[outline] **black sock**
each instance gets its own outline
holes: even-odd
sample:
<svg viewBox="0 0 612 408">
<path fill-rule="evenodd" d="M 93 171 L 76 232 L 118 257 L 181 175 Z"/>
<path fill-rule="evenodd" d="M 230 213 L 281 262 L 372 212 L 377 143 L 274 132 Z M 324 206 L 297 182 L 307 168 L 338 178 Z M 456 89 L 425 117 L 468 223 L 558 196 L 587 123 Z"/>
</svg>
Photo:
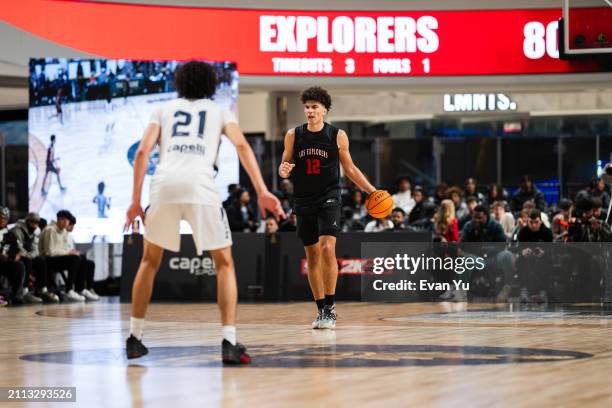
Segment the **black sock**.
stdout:
<svg viewBox="0 0 612 408">
<path fill-rule="evenodd" d="M 326 299 L 324 298 L 325 299 L 321 299 L 315 300 L 318 310 L 319 310 L 323 309 L 325 305 Z"/>
<path fill-rule="evenodd" d="M 335 301 L 335 294 L 331 294 L 333 295 L 325 295 L 325 304 L 326 306 L 330 306 L 334 305 Z"/>
</svg>

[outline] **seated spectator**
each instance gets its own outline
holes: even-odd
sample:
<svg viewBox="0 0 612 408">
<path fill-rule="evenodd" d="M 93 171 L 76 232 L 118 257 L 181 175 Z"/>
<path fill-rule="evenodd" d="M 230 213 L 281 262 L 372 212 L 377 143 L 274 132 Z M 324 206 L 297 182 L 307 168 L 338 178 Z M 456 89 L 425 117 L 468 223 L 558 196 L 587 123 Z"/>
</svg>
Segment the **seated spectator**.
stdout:
<svg viewBox="0 0 612 408">
<path fill-rule="evenodd" d="M 455 208 L 453 202 L 447 199 L 442 201 L 437 213 L 435 216 L 434 227 L 435 232 L 442 240 L 442 242 L 455 242 L 459 241 L 459 235 L 458 222 L 455 216 Z"/>
<path fill-rule="evenodd" d="M 344 207 L 342 214 L 342 231 L 345 232 L 363 231 L 365 227 L 363 220 L 363 218 L 355 218 L 353 211 L 350 207 Z"/>
<path fill-rule="evenodd" d="M 460 231 L 466 223 L 472 219 L 473 212 L 474 208 L 478 205 L 478 199 L 474 196 L 468 196 L 466 199 L 466 205 L 468 209 L 468 214 L 464 216 L 460 219 L 458 219 L 458 227 Z"/>
<path fill-rule="evenodd" d="M 519 248 L 519 256 L 516 261 L 517 269 L 521 288 L 520 295 L 520 301 L 525 302 L 535 301 L 547 303 L 546 283 L 542 276 L 541 272 L 550 261 L 549 256 L 547 256 L 545 248 L 537 246 L 524 245 Z M 543 224 L 541 217 L 541 212 L 537 209 L 533 209 L 529 214 L 526 228 L 522 227 L 518 234 L 518 243 L 552 242 L 553 238 L 552 231 Z M 539 296 L 533 298 L 529 296 L 529 293 L 539 292 Z"/>
<path fill-rule="evenodd" d="M 364 232 L 381 232 L 393 228 L 394 226 L 388 216 L 384 218 L 378 218 L 371 221 L 365 226 Z"/>
<path fill-rule="evenodd" d="M 530 200 L 523 203 L 523 209 L 527 209 L 530 214 L 533 209 L 537 209 L 533 201 Z M 544 224 L 547 228 L 550 228 L 550 221 L 546 212 L 542 211 L 541 212 L 541 218 Z"/>
<path fill-rule="evenodd" d="M 241 189 L 241 186 L 238 184 L 229 184 L 228 187 L 228 195 L 226 199 L 222 204 L 225 209 L 227 210 L 227 209 L 235 200 L 237 191 Z"/>
<path fill-rule="evenodd" d="M 558 206 L 561 211 L 553 217 L 551 228 L 553 235 L 553 241 L 564 241 L 566 240 L 573 204 L 571 200 L 565 198 L 559 201 Z"/>
<path fill-rule="evenodd" d="M 39 244 L 39 229 L 40 217 L 35 213 L 30 213 L 22 220 L 18 220 L 13 228 L 8 232 L 13 236 L 16 248 L 21 257 L 20 261 L 23 263 L 26 271 L 26 286 L 24 289 L 24 301 L 27 303 L 55 303 L 59 302 L 59 297 L 48 290 L 48 275 L 45 261 L 39 254 L 38 246 Z M 33 282 L 33 287 L 29 287 L 29 282 Z M 29 290 L 33 288 L 35 295 Z"/>
<path fill-rule="evenodd" d="M 296 212 L 290 211 L 287 217 L 284 221 L 282 221 L 279 227 L 279 231 L 282 232 L 295 232 L 297 229 L 297 217 L 295 213 Z"/>
<path fill-rule="evenodd" d="M 537 189 L 528 175 L 524 175 L 521 179 L 519 188 L 511 200 L 511 207 L 512 211 L 517 212 L 521 211 L 525 202 L 529 201 L 533 201 L 535 207 L 541 211 L 545 211 L 547 206 L 543 193 Z"/>
<path fill-rule="evenodd" d="M 441 203 L 442 201 L 443 200 L 447 198 L 447 191 L 449 187 L 447 183 L 443 182 L 442 182 L 435 187 L 434 193 L 430 200 L 437 208 Z"/>
<path fill-rule="evenodd" d="M 241 189 L 235 192 L 236 200 L 228 206 L 226 210 L 231 231 L 234 232 L 252 232 L 256 231 L 259 224 L 256 213 L 251 204 L 250 195 L 246 189 Z"/>
<path fill-rule="evenodd" d="M 0 277 L 5 277 L 9 285 L 10 292 L 6 301 L 3 297 L 2 305 L 5 306 L 8 304 L 13 305 L 20 305 L 24 303 L 23 296 L 23 289 L 26 273 L 24 265 L 20 261 L 20 254 L 15 250 L 16 246 L 8 232 L 8 224 L 10 216 L 10 210 L 6 207 L 0 207 Z"/>
<path fill-rule="evenodd" d="M 463 191 L 459 187 L 453 186 L 446 191 L 446 198 L 451 199 L 455 207 L 455 215 L 458 220 L 464 217 L 469 214 L 469 210 L 466 204 L 463 200 Z"/>
<path fill-rule="evenodd" d="M 415 200 L 412 198 L 411 185 L 412 184 L 410 178 L 406 176 L 400 176 L 396 181 L 398 188 L 398 192 L 392 196 L 396 208 L 397 207 L 402 208 L 405 214 L 409 214 L 415 205 Z"/>
<path fill-rule="evenodd" d="M 399 207 L 396 207 L 392 212 L 391 216 L 391 220 L 393 224 L 392 231 L 404 231 L 406 230 L 405 219 L 406 215 L 403 209 Z"/>
<path fill-rule="evenodd" d="M 408 215 L 407 220 L 408 224 L 412 224 L 427 217 L 427 206 L 432 206 L 434 205 L 426 200 L 425 194 L 423 188 L 417 185 L 413 190 L 413 198 L 415 202 L 415 205 L 412 210 Z"/>
<path fill-rule="evenodd" d="M 492 214 L 494 219 L 501 224 L 508 240 L 512 239 L 514 231 L 515 225 L 515 221 L 514 217 L 511 212 L 506 212 L 506 206 L 505 202 L 501 201 L 496 201 L 493 205 L 492 210 Z"/>
<path fill-rule="evenodd" d="M 294 201 L 294 186 L 292 182 L 288 179 L 282 179 L 280 182 L 280 192 L 275 193 L 281 202 L 283 209 L 286 213 L 290 211 L 293 207 Z"/>
<path fill-rule="evenodd" d="M 78 253 L 73 250 L 69 250 L 68 235 L 67 228 L 73 215 L 67 210 L 60 210 L 57 214 L 57 220 L 50 223 L 41 233 L 39 244 L 39 251 L 41 255 L 45 257 L 47 269 L 51 278 L 57 273 L 67 270 L 68 274 L 65 284 L 66 288 L 61 294 L 64 301 L 81 302 L 85 302 L 85 297 L 80 295 L 74 290 L 76 281 L 85 278 L 79 273 L 80 263 L 80 258 Z M 79 282 L 79 287 L 83 284 Z"/>
<path fill-rule="evenodd" d="M 490 216 L 487 208 L 481 205 L 477 205 L 474 209 L 472 220 L 467 223 L 461 231 L 460 236 L 461 242 L 504 242 L 507 240 L 502 226 Z"/>
<path fill-rule="evenodd" d="M 515 228 L 514 228 L 512 236 L 511 242 L 518 242 L 518 234 L 522 228 L 526 227 L 528 224 L 529 215 L 531 211 L 531 210 L 527 209 L 523 209 L 519 214 L 518 218 L 516 220 Z"/>
<path fill-rule="evenodd" d="M 508 202 L 508 194 L 506 190 L 499 186 L 495 183 L 490 183 L 488 187 L 487 193 L 484 204 L 490 208 L 496 201 L 501 201 Z M 510 208 L 506 208 L 507 212 Z"/>
<path fill-rule="evenodd" d="M 575 202 L 581 201 L 588 197 L 594 198 L 598 198 L 601 200 L 601 204 L 604 210 L 604 214 L 607 210 L 610 202 L 610 196 L 606 189 L 606 185 L 605 176 L 601 176 L 592 180 L 587 188 L 583 190 L 579 191 L 575 198 Z"/>
<path fill-rule="evenodd" d="M 477 199 L 477 204 L 485 204 L 485 197 L 482 193 L 477 190 L 477 183 L 475 179 L 470 177 L 466 179 L 464 192 L 466 196 L 466 197 L 473 196 Z"/>
<path fill-rule="evenodd" d="M 276 234 L 279 230 L 279 226 L 277 220 L 273 217 L 268 217 L 265 222 L 265 233 L 268 234 Z"/>
<path fill-rule="evenodd" d="M 597 219 L 603 221 L 605 221 L 606 215 L 603 208 L 603 203 L 601 198 L 596 196 L 592 196 L 593 208 L 593 216 Z"/>
<path fill-rule="evenodd" d="M 532 209 L 528 216 L 527 227 L 522 227 L 518 234 L 518 243 L 527 242 L 552 242 L 553 238 L 552 231 L 544 225 L 541 216 L 541 212 L 536 209 Z"/>
<path fill-rule="evenodd" d="M 359 190 L 354 190 L 351 195 L 349 200 L 344 208 L 349 208 L 352 213 L 352 218 L 356 220 L 361 220 L 368 216 L 367 210 L 363 201 L 363 193 Z"/>
<path fill-rule="evenodd" d="M 76 249 L 76 246 L 71 234 L 72 234 L 76 221 L 75 217 L 71 216 L 70 222 L 66 229 L 68 236 L 67 241 L 68 245 L 67 249 L 69 253 L 73 253 L 78 255 L 80 259 L 79 274 L 75 282 L 75 291 L 89 301 L 97 301 L 100 299 L 93 288 L 95 272 L 95 263 L 87 258 Z"/>
</svg>

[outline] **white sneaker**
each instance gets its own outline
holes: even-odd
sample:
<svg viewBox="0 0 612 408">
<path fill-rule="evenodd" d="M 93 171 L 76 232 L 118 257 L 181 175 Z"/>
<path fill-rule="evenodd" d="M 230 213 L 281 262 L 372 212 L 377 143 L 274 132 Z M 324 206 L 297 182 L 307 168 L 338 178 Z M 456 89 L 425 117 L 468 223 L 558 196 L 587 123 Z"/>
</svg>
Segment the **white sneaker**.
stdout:
<svg viewBox="0 0 612 408">
<path fill-rule="evenodd" d="M 36 296 L 32 293 L 28 291 L 28 292 L 25 293 L 23 297 L 24 302 L 30 304 L 39 304 L 43 302 L 43 301 L 40 297 Z"/>
<path fill-rule="evenodd" d="M 322 309 L 318 311 L 316 319 L 312 322 L 311 327 L 313 329 L 319 329 L 321 328 L 320 325 L 322 318 L 323 311 Z"/>
<path fill-rule="evenodd" d="M 336 322 L 337 316 L 335 310 L 335 305 L 330 306 L 325 306 L 322 313 L 322 317 L 318 327 L 321 329 L 335 329 Z"/>
<path fill-rule="evenodd" d="M 65 295 L 67 300 L 73 302 L 85 302 L 85 297 L 78 294 L 78 293 L 71 289 L 71 290 L 66 293 L 66 295 Z"/>
<path fill-rule="evenodd" d="M 87 289 L 85 289 L 79 294 L 82 296 L 87 300 L 90 301 L 97 301 L 100 299 L 98 295 L 94 293 Z"/>
</svg>

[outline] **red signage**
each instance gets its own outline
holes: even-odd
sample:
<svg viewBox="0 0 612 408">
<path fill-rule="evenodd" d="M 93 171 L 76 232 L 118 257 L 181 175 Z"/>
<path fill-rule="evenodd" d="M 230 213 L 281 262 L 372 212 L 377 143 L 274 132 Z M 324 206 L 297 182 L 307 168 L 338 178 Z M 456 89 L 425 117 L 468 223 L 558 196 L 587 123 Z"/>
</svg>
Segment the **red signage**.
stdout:
<svg viewBox="0 0 612 408">
<path fill-rule="evenodd" d="M 56 43 L 106 58 L 124 59 L 199 59 L 235 61 L 241 74 L 256 75 L 379 76 L 493 75 L 592 72 L 600 70 L 598 63 L 561 61 L 558 57 L 557 32 L 561 9 L 429 11 L 410 11 L 358 12 L 221 9 L 46 0 L 21 0 L 4 4 L 0 12 L 5 22 Z"/>
</svg>

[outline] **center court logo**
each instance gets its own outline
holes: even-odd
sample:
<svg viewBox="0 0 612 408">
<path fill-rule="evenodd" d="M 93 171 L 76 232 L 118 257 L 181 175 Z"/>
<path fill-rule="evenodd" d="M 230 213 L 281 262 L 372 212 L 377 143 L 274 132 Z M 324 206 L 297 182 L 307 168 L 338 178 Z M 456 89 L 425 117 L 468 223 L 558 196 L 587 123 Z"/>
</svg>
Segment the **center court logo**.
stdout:
<svg viewBox="0 0 612 408">
<path fill-rule="evenodd" d="M 169 265 L 170 269 L 177 270 L 189 271 L 189 273 L 195 276 L 201 276 L 205 275 L 212 276 L 216 275 L 214 268 L 214 263 L 211 257 L 195 257 L 191 258 L 185 257 L 172 257 L 169 261 Z"/>
</svg>

